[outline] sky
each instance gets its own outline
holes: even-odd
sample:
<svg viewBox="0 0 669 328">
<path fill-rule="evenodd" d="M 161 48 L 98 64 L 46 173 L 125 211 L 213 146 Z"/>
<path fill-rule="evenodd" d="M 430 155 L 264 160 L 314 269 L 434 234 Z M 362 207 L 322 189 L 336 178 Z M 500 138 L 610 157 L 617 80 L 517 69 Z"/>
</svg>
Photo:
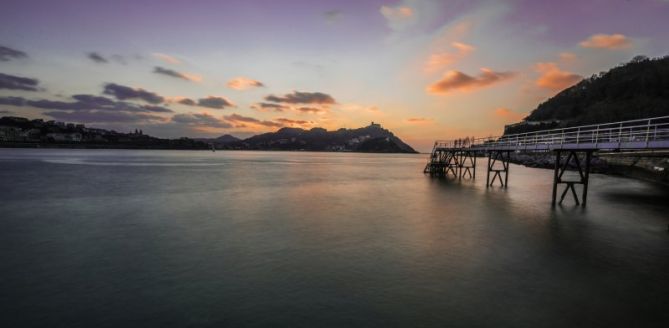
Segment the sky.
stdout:
<svg viewBox="0 0 669 328">
<path fill-rule="evenodd" d="M 209 137 L 227 134 L 243 137 L 287 127 L 338 129 L 364 127 L 374 120 L 419 150 L 428 151 L 435 139 L 501 135 L 504 125 L 519 121 L 543 101 L 584 78 L 631 60 L 636 55 L 655 57 L 669 55 L 669 0 L 627 0 L 549 1 L 529 0 L 489 1 L 429 0 L 373 1 L 260 0 L 192 1 L 170 0 L 53 0 L 47 1 L 3 0 L 0 21 L 0 114 L 81 123 L 91 126 L 126 131 L 137 129 L 158 137 Z"/>
</svg>

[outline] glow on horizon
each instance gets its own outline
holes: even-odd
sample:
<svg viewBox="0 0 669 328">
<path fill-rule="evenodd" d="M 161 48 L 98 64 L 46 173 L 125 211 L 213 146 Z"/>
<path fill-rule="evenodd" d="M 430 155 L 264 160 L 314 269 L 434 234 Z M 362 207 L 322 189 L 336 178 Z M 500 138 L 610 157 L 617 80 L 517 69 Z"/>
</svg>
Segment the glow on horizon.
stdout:
<svg viewBox="0 0 669 328">
<path fill-rule="evenodd" d="M 0 110 L 6 115 L 51 119 L 56 116 L 78 118 L 88 125 L 119 130 L 139 129 L 159 137 L 236 135 L 242 137 L 286 127 L 356 128 L 377 121 L 419 150 L 427 150 L 435 139 L 500 134 L 504 124 L 518 121 L 548 97 L 592 74 L 600 72 L 639 55 L 660 56 L 668 53 L 669 2 L 658 0 L 613 3 L 604 0 L 559 2 L 522 0 L 498 1 L 377 0 L 371 1 L 198 1 L 121 1 L 115 2 L 72 0 L 27 2 L 8 0 L 0 14 L 5 26 L 0 32 L 0 48 L 11 52 L 0 52 L 0 73 L 39 80 L 37 92 L 0 86 Z M 113 100 L 160 107 L 151 112 L 102 115 L 102 110 L 50 108 L 46 102 L 35 108 L 36 99 L 75 103 L 73 95 L 105 96 Z M 123 100 L 102 92 L 109 83 L 147 92 Z M 8 96 L 30 100 L 18 106 L 9 103 Z M 22 52 L 27 56 L 12 55 L 11 50 Z M 79 108 L 95 105 L 78 103 Z"/>
</svg>

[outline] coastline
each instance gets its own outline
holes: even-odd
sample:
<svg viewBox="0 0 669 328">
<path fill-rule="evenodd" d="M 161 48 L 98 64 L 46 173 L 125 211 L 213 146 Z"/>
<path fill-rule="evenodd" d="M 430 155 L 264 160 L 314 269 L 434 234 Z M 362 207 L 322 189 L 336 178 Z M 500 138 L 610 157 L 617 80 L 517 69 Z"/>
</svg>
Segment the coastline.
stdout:
<svg viewBox="0 0 669 328">
<path fill-rule="evenodd" d="M 113 150 L 181 150 L 204 151 L 212 151 L 210 147 L 205 148 L 185 147 L 181 148 L 177 147 L 147 147 L 140 145 L 106 144 L 92 144 L 70 143 L 7 143 L 0 142 L 0 149 L 79 149 L 102 150 L 106 149 Z M 425 153 L 415 152 L 405 152 L 363 151 L 346 150 L 346 151 L 319 150 L 297 149 L 241 149 L 215 148 L 215 151 L 253 151 L 276 152 L 308 152 L 331 153 L 357 153 L 380 154 L 407 154 L 422 155 Z"/>
</svg>

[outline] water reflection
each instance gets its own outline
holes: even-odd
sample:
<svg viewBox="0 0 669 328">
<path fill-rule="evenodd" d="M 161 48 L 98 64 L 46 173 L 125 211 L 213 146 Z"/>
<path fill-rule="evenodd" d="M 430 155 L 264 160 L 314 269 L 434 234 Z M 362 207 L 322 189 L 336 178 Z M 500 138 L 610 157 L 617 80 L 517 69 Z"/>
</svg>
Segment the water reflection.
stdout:
<svg viewBox="0 0 669 328">
<path fill-rule="evenodd" d="M 6 191 L 0 204 L 0 241 L 1 300 L 9 325 L 116 326 L 174 325 L 213 326 L 556 326 L 598 326 L 660 322 L 668 320 L 664 305 L 669 299 L 669 271 L 666 190 L 640 181 L 593 175 L 587 209 L 567 204 L 551 210 L 552 171 L 511 166 L 508 188 L 485 188 L 485 167 L 478 167 L 477 180 L 432 179 L 421 174 L 425 156 L 353 154 L 240 152 L 62 151 L 4 150 L 0 152 L 0 187 Z M 85 163 L 112 163 L 108 165 L 74 165 L 62 163 L 71 157 Z M 626 201 L 631 193 L 639 195 L 637 201 Z M 156 165 L 113 165 L 118 162 Z"/>
</svg>

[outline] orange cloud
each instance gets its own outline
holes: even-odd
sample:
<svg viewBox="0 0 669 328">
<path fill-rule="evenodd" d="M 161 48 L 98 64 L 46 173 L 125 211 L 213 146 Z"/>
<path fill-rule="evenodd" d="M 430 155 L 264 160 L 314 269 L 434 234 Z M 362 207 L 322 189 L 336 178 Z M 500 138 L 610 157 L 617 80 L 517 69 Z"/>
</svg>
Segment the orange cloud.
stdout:
<svg viewBox="0 0 669 328">
<path fill-rule="evenodd" d="M 476 49 L 472 46 L 464 43 L 458 42 L 454 42 L 450 45 L 457 50 L 454 52 L 443 52 L 432 54 L 428 60 L 426 67 L 426 71 L 434 71 L 444 67 L 450 65 L 472 53 Z"/>
<path fill-rule="evenodd" d="M 556 63 L 549 62 L 547 63 L 539 63 L 535 65 L 535 70 L 540 73 L 539 78 L 535 81 L 537 86 L 548 89 L 555 90 L 560 90 L 573 85 L 582 79 L 582 76 L 571 72 L 561 70 Z"/>
<path fill-rule="evenodd" d="M 631 47 L 631 42 L 625 35 L 619 34 L 596 34 L 591 36 L 587 39 L 579 43 L 583 48 L 591 48 L 614 49 L 622 49 Z"/>
<path fill-rule="evenodd" d="M 406 122 L 412 124 L 423 124 L 432 123 L 433 121 L 434 120 L 430 118 L 416 117 L 412 117 L 414 118 L 410 118 L 406 119 Z"/>
<path fill-rule="evenodd" d="M 181 64 L 182 62 L 178 59 L 172 56 L 166 54 L 160 53 L 153 53 L 152 55 L 157 58 L 167 63 L 172 64 Z"/>
<path fill-rule="evenodd" d="M 256 87 L 263 87 L 265 86 L 262 82 L 244 77 L 238 77 L 228 81 L 227 86 L 232 89 L 239 90 L 244 90 Z"/>
<path fill-rule="evenodd" d="M 477 76 L 471 76 L 459 71 L 453 70 L 446 72 L 441 80 L 438 81 L 427 87 L 427 92 L 434 94 L 445 94 L 452 91 L 469 91 L 489 86 L 513 78 L 517 74 L 513 72 L 496 72 L 487 68 L 481 68 L 481 73 Z"/>
<path fill-rule="evenodd" d="M 521 120 L 524 116 L 524 115 L 513 111 L 507 108 L 499 107 L 501 108 L 496 108 L 493 112 L 493 116 L 508 122 L 513 121 L 517 121 Z"/>
</svg>

